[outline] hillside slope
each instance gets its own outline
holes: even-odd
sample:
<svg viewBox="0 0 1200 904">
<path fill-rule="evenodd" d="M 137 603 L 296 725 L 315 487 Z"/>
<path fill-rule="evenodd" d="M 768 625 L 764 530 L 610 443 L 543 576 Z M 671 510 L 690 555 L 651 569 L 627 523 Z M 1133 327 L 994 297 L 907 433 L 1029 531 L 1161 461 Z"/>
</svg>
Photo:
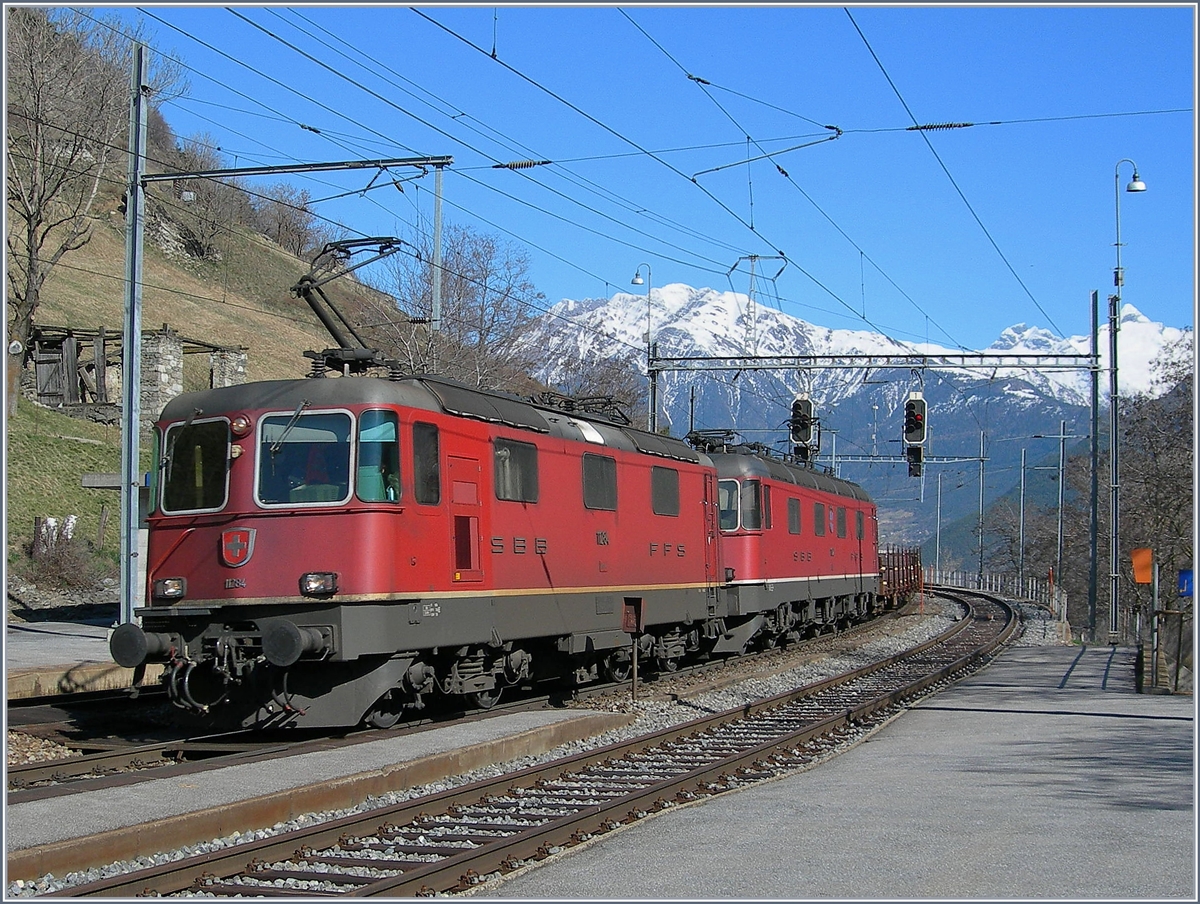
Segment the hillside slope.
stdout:
<svg viewBox="0 0 1200 904">
<path fill-rule="evenodd" d="M 302 351 L 328 347 L 332 342 L 308 306 L 290 293 L 290 287 L 309 270 L 308 263 L 292 256 L 260 236 L 239 232 L 221 260 L 198 260 L 163 250 L 171 245 L 147 234 L 144 251 L 142 329 L 160 329 L 164 323 L 182 336 L 215 344 L 247 348 L 247 379 L 258 380 L 303 376 L 309 367 Z M 124 317 L 124 221 L 115 211 L 96 227 L 93 238 L 84 248 L 65 257 L 46 284 L 36 321 L 42 325 L 93 329 L 103 326 L 110 332 L 120 332 Z M 360 289 L 348 279 L 330 290 L 331 297 Z"/>
<path fill-rule="evenodd" d="M 196 260 L 175 249 L 170 228 L 147 229 L 144 252 L 142 329 L 157 330 L 165 324 L 184 338 L 247 349 L 247 380 L 303 378 L 311 364 L 302 351 L 330 347 L 332 341 L 308 306 L 290 293 L 290 287 L 309 271 L 309 263 L 292 256 L 263 237 L 241 230 L 226 243 L 221 260 Z M 7 448 L 5 500 L 9 566 L 23 564 L 36 517 L 79 517 L 76 537 L 94 545 L 100 537 L 101 512 L 110 511 L 103 546 L 103 557 L 114 560 L 119 543 L 119 497 L 115 491 L 81 488 L 83 473 L 120 471 L 120 429 L 69 418 L 22 399 L 16 417 L 5 421 Z M 121 333 L 124 319 L 125 230 L 123 217 L 112 204 L 97 223 L 90 243 L 64 257 L 45 283 L 36 325 L 82 329 L 104 328 L 111 334 Z M 350 308 L 367 297 L 380 304 L 379 294 L 347 278 L 331 284 L 326 291 L 335 301 Z M 187 355 L 185 361 L 185 389 L 207 387 L 207 355 Z M 147 467 L 149 451 L 143 443 L 143 468 Z"/>
</svg>

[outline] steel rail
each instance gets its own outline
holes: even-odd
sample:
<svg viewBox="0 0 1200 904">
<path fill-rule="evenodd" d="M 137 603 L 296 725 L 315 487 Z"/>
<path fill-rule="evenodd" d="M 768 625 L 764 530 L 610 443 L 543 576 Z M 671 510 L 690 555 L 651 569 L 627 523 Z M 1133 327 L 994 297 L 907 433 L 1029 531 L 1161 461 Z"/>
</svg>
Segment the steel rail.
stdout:
<svg viewBox="0 0 1200 904">
<path fill-rule="evenodd" d="M 600 832 L 613 828 L 613 815 L 666 806 L 666 796 L 712 793 L 712 786 L 720 790 L 721 774 L 740 769 L 762 770 L 751 765 L 783 747 L 802 745 L 817 736 L 865 719 L 944 680 L 990 654 L 1016 630 L 1015 614 L 1008 608 L 1005 623 L 964 618 L 938 638 L 876 664 L 761 701 L 669 728 L 634 741 L 611 745 L 515 773 L 329 822 L 303 832 L 292 833 L 57 892 L 72 896 L 120 896 L 180 892 L 196 884 L 198 890 L 247 894 L 280 893 L 274 888 L 224 885 L 218 877 L 260 874 L 267 863 L 304 857 L 360 834 L 369 834 L 418 820 L 429 813 L 452 813 L 507 794 L 511 789 L 528 789 L 620 757 L 677 742 L 858 680 L 895 666 L 901 667 L 940 647 L 949 651 L 938 663 L 926 663 L 922 674 L 850 707 L 839 704 L 836 711 L 789 734 L 756 744 L 705 768 L 696 768 L 602 805 L 593 805 L 552 821 L 558 829 L 533 824 L 509 839 L 434 863 L 416 866 L 409 860 L 404 875 L 364 883 L 361 876 L 349 880 L 353 896 L 419 894 L 470 884 L 472 875 L 491 871 L 555 846 L 554 838 L 567 845 L 589 826 Z M 970 627 L 982 628 L 988 637 L 970 639 Z M 326 875 L 305 874 L 312 879 L 330 878 Z M 271 867 L 264 876 L 282 872 Z"/>
</svg>

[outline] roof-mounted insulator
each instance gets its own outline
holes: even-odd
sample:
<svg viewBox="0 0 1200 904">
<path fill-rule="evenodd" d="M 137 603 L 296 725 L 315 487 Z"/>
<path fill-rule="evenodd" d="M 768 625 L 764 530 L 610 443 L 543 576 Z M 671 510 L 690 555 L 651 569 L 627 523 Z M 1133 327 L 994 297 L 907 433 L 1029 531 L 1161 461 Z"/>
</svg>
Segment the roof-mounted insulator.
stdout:
<svg viewBox="0 0 1200 904">
<path fill-rule="evenodd" d="M 492 168 L 501 168 L 515 170 L 526 169 L 538 166 L 552 164 L 551 160 L 542 160 L 538 161 L 532 160 L 524 160 L 498 164 L 494 164 Z"/>
</svg>

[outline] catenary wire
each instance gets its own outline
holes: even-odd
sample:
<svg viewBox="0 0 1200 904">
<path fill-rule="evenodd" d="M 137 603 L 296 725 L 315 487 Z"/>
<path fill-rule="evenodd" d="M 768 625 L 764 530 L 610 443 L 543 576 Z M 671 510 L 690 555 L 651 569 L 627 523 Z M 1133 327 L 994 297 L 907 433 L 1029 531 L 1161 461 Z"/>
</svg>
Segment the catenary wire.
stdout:
<svg viewBox="0 0 1200 904">
<path fill-rule="evenodd" d="M 970 203 L 929 139 L 925 129 L 919 129 L 920 133 L 927 146 L 975 221 L 1014 278 L 1054 330 L 1060 334 L 1065 333 L 1027 287 Z M 848 8 L 843 9 L 893 91 L 915 125 L 920 125 L 915 116 Z"/>
</svg>

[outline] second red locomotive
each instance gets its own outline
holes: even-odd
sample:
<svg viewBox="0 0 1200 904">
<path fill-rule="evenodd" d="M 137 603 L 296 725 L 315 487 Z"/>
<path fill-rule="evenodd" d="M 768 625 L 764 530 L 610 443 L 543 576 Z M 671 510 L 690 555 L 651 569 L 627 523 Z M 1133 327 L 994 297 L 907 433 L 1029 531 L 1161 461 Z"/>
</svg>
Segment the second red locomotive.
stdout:
<svg viewBox="0 0 1200 904">
<path fill-rule="evenodd" d="M 255 383 L 182 395 L 166 406 L 159 421 L 149 531 L 147 604 L 111 637 L 113 659 L 128 667 L 159 661 L 173 702 L 229 726 L 389 726 L 431 694 L 458 695 L 479 706 L 491 705 L 505 686 L 551 680 L 577 683 L 629 674 L 631 643 L 621 624 L 626 607 L 641 607 L 639 654 L 658 670 L 670 670 L 688 656 L 729 654 L 847 625 L 882 608 L 876 509 L 862 488 L 805 467 L 725 445 L 700 446 L 631 428 L 614 419 L 479 391 L 430 375 L 398 378 L 348 377 Z"/>
</svg>

